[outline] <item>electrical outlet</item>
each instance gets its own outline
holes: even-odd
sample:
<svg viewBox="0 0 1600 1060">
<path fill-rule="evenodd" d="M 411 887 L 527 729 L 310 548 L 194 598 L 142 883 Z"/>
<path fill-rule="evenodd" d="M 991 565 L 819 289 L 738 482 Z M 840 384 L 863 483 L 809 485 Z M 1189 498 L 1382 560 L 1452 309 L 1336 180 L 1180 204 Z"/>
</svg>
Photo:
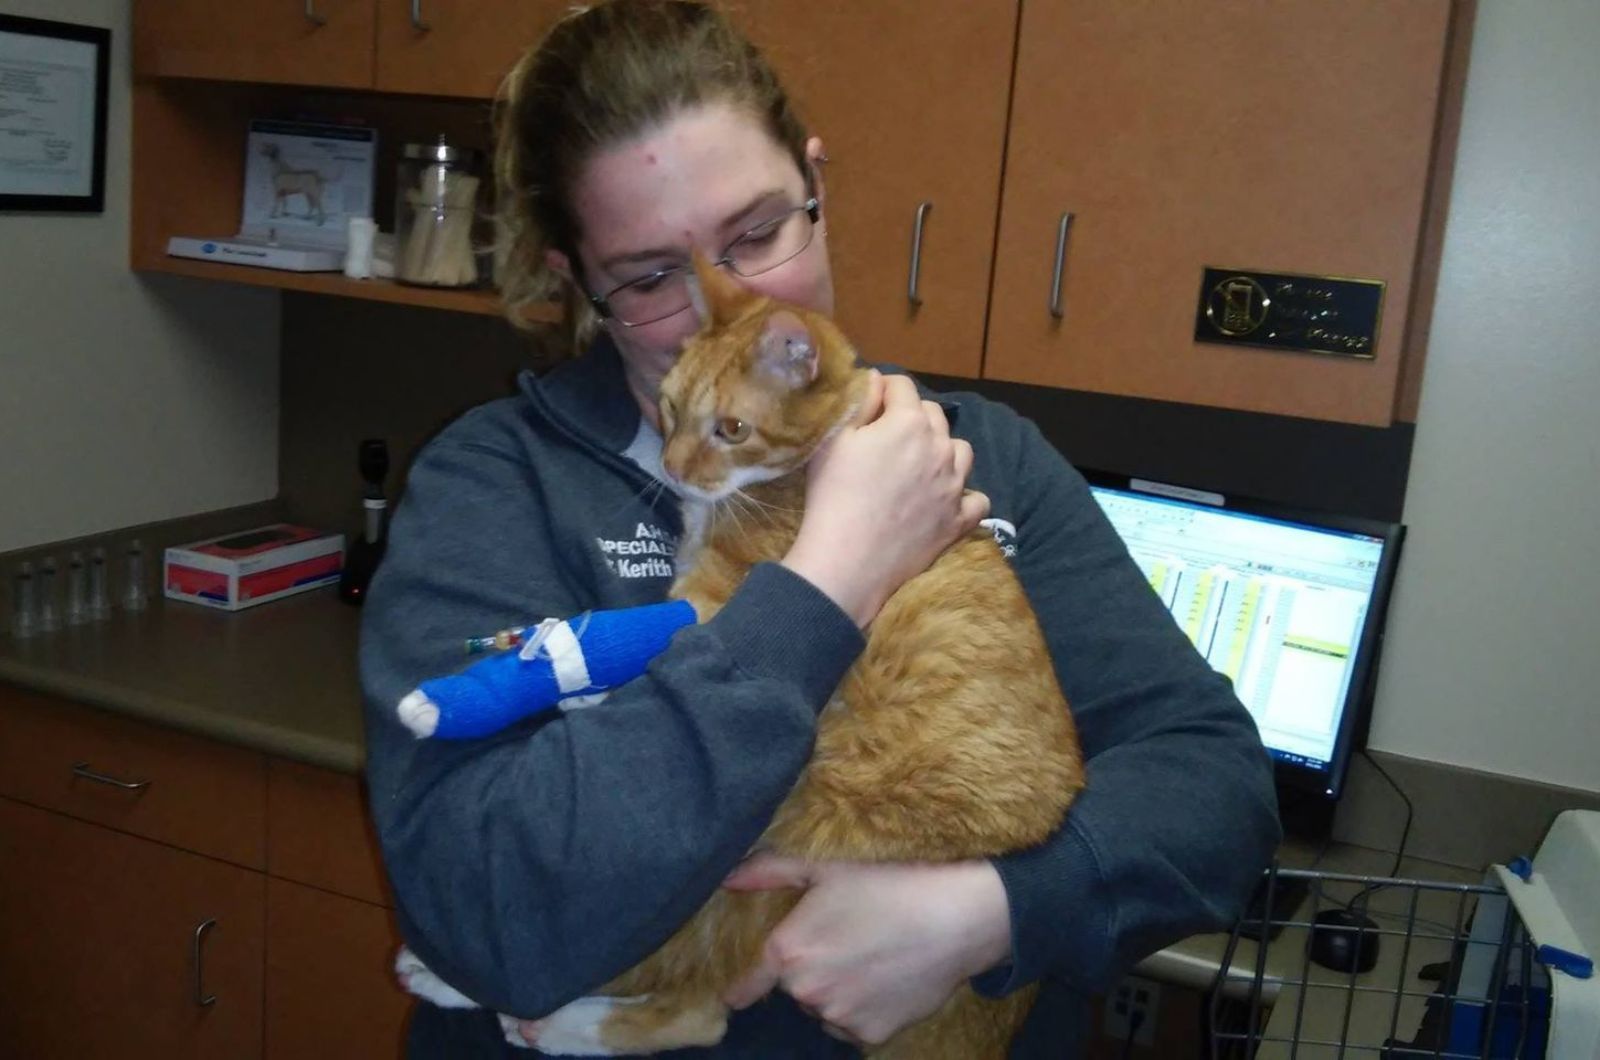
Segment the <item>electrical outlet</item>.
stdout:
<svg viewBox="0 0 1600 1060">
<path fill-rule="evenodd" d="M 1117 983 L 1107 996 L 1102 1030 L 1106 1036 L 1118 1040 L 1126 1040 L 1131 1036 L 1135 1044 L 1148 1047 L 1152 1045 L 1160 995 L 1160 987 L 1156 982 L 1142 978 L 1129 976 Z"/>
</svg>

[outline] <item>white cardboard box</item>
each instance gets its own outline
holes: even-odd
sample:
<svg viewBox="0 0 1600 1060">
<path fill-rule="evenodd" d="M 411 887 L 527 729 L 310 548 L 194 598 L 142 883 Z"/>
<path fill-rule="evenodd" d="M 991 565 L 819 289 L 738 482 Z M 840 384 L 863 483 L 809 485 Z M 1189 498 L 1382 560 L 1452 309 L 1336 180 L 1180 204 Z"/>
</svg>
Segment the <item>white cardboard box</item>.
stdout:
<svg viewBox="0 0 1600 1060">
<path fill-rule="evenodd" d="M 224 610 L 234 611 L 337 582 L 342 570 L 344 555 L 344 535 L 330 534 L 290 524 L 274 524 L 165 550 L 163 564 L 164 595 L 169 599 L 182 600 Z"/>
</svg>

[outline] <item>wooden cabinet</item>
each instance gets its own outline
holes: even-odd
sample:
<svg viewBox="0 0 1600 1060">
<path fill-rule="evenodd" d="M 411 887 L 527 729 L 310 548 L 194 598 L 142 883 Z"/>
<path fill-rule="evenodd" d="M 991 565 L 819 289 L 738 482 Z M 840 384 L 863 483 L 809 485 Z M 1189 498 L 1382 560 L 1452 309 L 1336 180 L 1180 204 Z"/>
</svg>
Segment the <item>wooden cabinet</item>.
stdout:
<svg viewBox="0 0 1600 1060">
<path fill-rule="evenodd" d="M 474 0 L 469 4 L 452 0 L 378 0 L 374 87 L 379 91 L 488 99 L 495 95 L 502 80 L 515 62 L 571 6 L 568 0 Z"/>
<path fill-rule="evenodd" d="M 0 923 L 5 926 L 0 963 L 0 1053 L 37 1060 L 116 1056 L 131 1060 L 185 1057 L 243 1060 L 261 1055 L 263 958 L 263 877 L 255 872 L 0 798 Z"/>
<path fill-rule="evenodd" d="M 134 25 L 134 70 L 136 75 L 359 89 L 468 98 L 491 98 L 511 65 L 571 4 L 561 0 L 283 0 L 138 0 Z"/>
<path fill-rule="evenodd" d="M 374 0 L 153 0 L 138 0 L 133 24 L 134 70 L 138 76 L 195 78 L 369 89 L 373 82 Z"/>
<path fill-rule="evenodd" d="M 1338 4 L 1307 0 L 1194 4 L 1029 0 L 1023 11 L 985 375 L 996 379 L 1384 426 L 1392 419 L 1432 155 L 1450 6 L 1447 0 Z M 1376 358 L 1363 360 L 1198 343 L 1193 338 L 1202 266 L 1378 279 L 1387 283 Z M 1061 281 L 1061 319 L 1049 312 L 1059 220 L 1073 213 Z"/>
<path fill-rule="evenodd" d="M 973 377 L 980 374 L 1017 8 L 1014 2 L 939 0 L 840 4 L 800 0 L 755 0 L 742 7 L 744 27 L 767 53 L 813 134 L 822 137 L 829 161 L 823 166 L 826 220 L 840 322 L 865 357 L 938 374 Z M 912 298 L 913 247 L 919 214 L 922 218 L 915 302 Z"/>
<path fill-rule="evenodd" d="M 359 779 L 181 734 L 0 684 L 0 986 L 0 1056 L 46 1060 L 85 1057 L 249 1059 L 267 1057 L 400 1057 L 411 999 L 396 986 L 391 969 L 399 941 Z M 98 781 L 73 770 L 86 759 Z"/>
<path fill-rule="evenodd" d="M 377 839 L 365 806 L 363 788 L 356 777 L 274 758 L 268 770 L 268 871 L 272 876 L 298 882 L 377 905 L 392 906 L 393 900 L 382 866 Z"/>
<path fill-rule="evenodd" d="M 255 869 L 264 868 L 265 767 L 258 754 L 72 706 L 58 699 L 0 685 L 0 794 L 89 821 Z"/>
<path fill-rule="evenodd" d="M 1471 0 L 1379 0 L 1335 5 L 1318 0 L 1128 0 L 984 0 L 744 0 L 729 11 L 771 58 L 830 159 L 822 168 L 839 319 L 865 355 L 927 372 L 1379 426 L 1414 415 L 1453 141 L 1448 107 L 1457 105 Z M 278 46 L 247 44 L 243 14 L 201 18 L 196 0 L 141 0 L 136 24 L 144 83 L 135 87 L 134 266 L 220 276 L 228 267 L 163 258 L 166 235 L 220 222 L 237 195 L 239 146 L 225 131 L 272 102 L 252 84 L 201 102 L 161 90 L 167 75 L 376 87 L 380 93 L 345 94 L 322 108 L 381 124 L 388 144 L 434 127 L 487 138 L 483 105 L 515 58 L 557 18 L 565 0 L 315 0 L 328 14 L 368 6 L 367 80 L 317 72 L 315 47 L 292 73 L 262 67 Z M 1387 285 L 1372 359 L 1196 343 L 1193 332 L 1204 267 L 1379 280 Z M 253 275 L 234 268 L 234 279 L 489 312 L 492 299 L 319 278 Z M 304 14 L 284 0 L 261 33 L 288 39 L 285 8 Z M 204 173 L 217 194 L 195 193 L 173 173 Z"/>
<path fill-rule="evenodd" d="M 403 1054 L 404 1029 L 413 999 L 398 988 L 391 969 L 400 941 L 391 910 L 392 898 L 381 867 L 377 844 L 357 778 L 275 758 L 268 770 L 268 880 L 266 918 L 266 1054 L 269 1060 L 297 1060 L 301 1057 L 324 1056 L 393 1060 Z"/>
<path fill-rule="evenodd" d="M 371 1058 L 375 1060 L 396 1060 L 403 1055 L 404 1027 L 413 999 L 399 988 L 391 970 L 400 942 L 388 909 L 269 876 L 267 883 L 266 928 L 266 1057 L 270 1060 L 300 1060 L 307 1057 Z"/>
</svg>

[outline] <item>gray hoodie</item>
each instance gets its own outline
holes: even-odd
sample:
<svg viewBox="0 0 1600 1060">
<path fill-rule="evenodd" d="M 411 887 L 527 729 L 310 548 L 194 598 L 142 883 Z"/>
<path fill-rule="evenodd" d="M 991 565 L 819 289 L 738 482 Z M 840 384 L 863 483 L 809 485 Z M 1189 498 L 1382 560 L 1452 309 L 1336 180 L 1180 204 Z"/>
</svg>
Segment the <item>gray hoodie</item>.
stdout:
<svg viewBox="0 0 1600 1060">
<path fill-rule="evenodd" d="M 550 617 L 661 601 L 671 583 L 671 552 L 681 528 L 674 498 L 625 455 L 641 420 L 614 349 L 602 339 L 589 353 L 538 378 L 525 372 L 516 395 L 469 411 L 428 444 L 414 463 L 364 615 L 361 648 L 371 802 L 405 940 L 437 975 L 487 1008 L 534 1018 L 592 991 L 651 952 L 700 906 L 753 844 L 807 762 L 818 713 L 864 643 L 853 623 L 822 593 L 778 564 L 761 564 L 715 619 L 681 632 L 644 675 L 591 709 L 530 720 L 473 742 L 416 741 L 394 718 L 394 704 L 421 681 L 462 667 L 464 639 Z M 941 395 L 955 435 L 970 440 L 976 455 L 970 483 L 990 496 L 994 525 L 1040 618 L 1088 760 L 1088 784 L 1059 833 L 1041 847 L 995 860 L 1012 910 L 1012 959 L 973 982 L 996 997 L 1038 980 L 1044 989 L 1013 1056 L 1077 1056 L 1088 1029 L 1087 1000 L 1143 956 L 1183 936 L 1224 926 L 1241 906 L 1279 837 L 1270 763 L 1248 713 L 1172 622 L 1077 474 L 1027 420 L 975 394 Z M 852 1054 L 779 994 L 735 1016 L 722 1046 L 682 1057 L 831 1057 Z M 493 1015 L 420 1006 L 411 1028 L 412 1057 L 529 1056 L 504 1046 Z"/>
</svg>

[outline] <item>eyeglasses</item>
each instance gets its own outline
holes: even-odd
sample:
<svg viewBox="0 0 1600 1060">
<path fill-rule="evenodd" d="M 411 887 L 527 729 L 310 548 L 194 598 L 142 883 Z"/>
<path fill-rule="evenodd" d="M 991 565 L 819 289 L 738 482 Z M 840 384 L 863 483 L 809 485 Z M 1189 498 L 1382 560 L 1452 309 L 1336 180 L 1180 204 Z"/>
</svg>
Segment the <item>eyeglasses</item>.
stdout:
<svg viewBox="0 0 1600 1060">
<path fill-rule="evenodd" d="M 805 202 L 759 224 L 740 235 L 726 247 L 721 257 L 711 263 L 714 267 L 726 267 L 741 277 L 750 278 L 772 270 L 795 258 L 810 245 L 820 214 L 820 201 L 813 196 Z M 680 313 L 692 303 L 689 288 L 693 268 L 686 264 L 658 270 L 626 282 L 600 296 L 588 295 L 591 304 L 603 318 L 610 318 L 627 327 L 644 326 Z"/>
</svg>

